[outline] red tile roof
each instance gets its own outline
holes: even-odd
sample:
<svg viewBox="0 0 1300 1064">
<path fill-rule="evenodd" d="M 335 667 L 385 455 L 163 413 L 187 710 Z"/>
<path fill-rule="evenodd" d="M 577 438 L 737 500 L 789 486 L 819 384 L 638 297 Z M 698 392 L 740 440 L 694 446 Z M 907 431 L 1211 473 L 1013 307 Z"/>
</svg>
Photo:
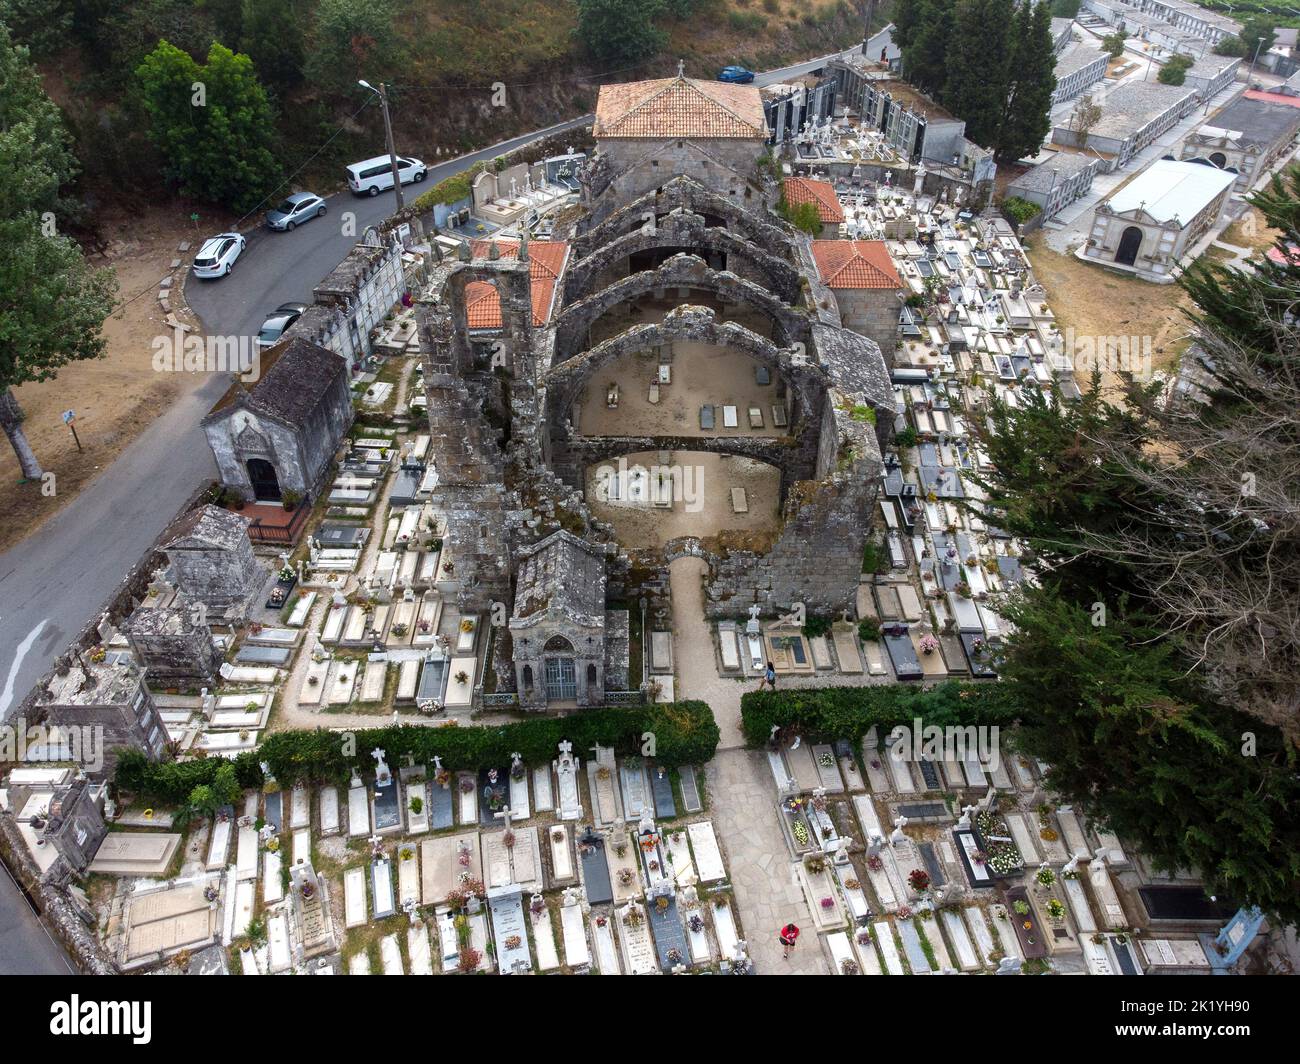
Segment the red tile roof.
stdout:
<svg viewBox="0 0 1300 1064">
<path fill-rule="evenodd" d="M 828 182 L 802 177 L 788 177 L 783 180 L 783 192 L 787 203 L 793 206 L 811 202 L 816 205 L 822 224 L 838 224 L 844 222 L 845 216 L 833 186 Z"/>
<path fill-rule="evenodd" d="M 885 244 L 879 241 L 855 240 L 814 240 L 811 245 L 821 280 L 829 287 L 841 289 L 901 289 L 903 285 L 894 267 Z"/>
<path fill-rule="evenodd" d="M 533 322 L 536 327 L 546 326 L 552 314 L 556 285 L 564 269 L 569 245 L 561 241 L 529 241 L 529 253 Z M 502 319 L 499 294 L 495 286 L 487 282 L 477 281 L 466 286 L 466 304 L 468 327 L 472 329 L 487 329 L 502 328 Z M 518 254 L 518 242 L 511 240 L 495 241 L 502 259 L 515 259 Z M 474 258 L 487 258 L 493 241 L 471 241 L 471 253 Z"/>
<path fill-rule="evenodd" d="M 597 138 L 700 138 L 767 139 L 767 127 L 759 91 L 756 87 L 690 79 L 679 77 L 603 86 L 599 90 L 593 134 Z"/>
<path fill-rule="evenodd" d="M 1257 100 L 1287 106 L 1300 108 L 1300 96 L 1293 96 L 1280 93 L 1248 89 L 1243 94 L 1245 98 Z"/>
</svg>

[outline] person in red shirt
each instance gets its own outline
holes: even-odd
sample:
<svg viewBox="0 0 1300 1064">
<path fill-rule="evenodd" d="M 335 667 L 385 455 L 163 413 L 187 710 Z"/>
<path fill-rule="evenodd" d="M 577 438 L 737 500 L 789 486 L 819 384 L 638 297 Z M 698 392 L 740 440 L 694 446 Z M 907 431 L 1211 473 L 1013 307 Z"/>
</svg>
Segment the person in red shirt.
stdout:
<svg viewBox="0 0 1300 1064">
<path fill-rule="evenodd" d="M 779 934 L 779 940 L 783 947 L 783 957 L 788 959 L 790 950 L 795 948 L 800 930 L 797 925 L 790 923 L 783 927 Z"/>
</svg>

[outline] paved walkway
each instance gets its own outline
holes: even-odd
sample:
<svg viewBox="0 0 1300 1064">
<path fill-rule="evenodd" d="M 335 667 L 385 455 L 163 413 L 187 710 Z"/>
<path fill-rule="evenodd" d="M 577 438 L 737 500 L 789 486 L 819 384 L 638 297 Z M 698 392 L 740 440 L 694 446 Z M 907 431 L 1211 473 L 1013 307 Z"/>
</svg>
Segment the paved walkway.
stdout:
<svg viewBox="0 0 1300 1064">
<path fill-rule="evenodd" d="M 757 974 L 829 974 L 829 968 L 801 890 L 795 880 L 794 865 L 780 827 L 772 778 L 763 753 L 739 749 L 720 750 L 705 772 L 715 830 L 725 850 L 740 921 Z M 792 921 L 803 930 L 798 946 L 788 961 L 784 959 L 777 939 L 779 928 Z"/>
<path fill-rule="evenodd" d="M 726 678 L 718 674 L 712 633 L 705 617 L 703 581 L 708 566 L 702 558 L 684 557 L 671 562 L 670 569 L 676 672 L 679 698 L 704 700 L 710 705 L 721 732 L 720 749 L 734 749 L 745 745 L 740 725 L 740 698 L 746 689 L 757 689 L 757 682 Z"/>
</svg>

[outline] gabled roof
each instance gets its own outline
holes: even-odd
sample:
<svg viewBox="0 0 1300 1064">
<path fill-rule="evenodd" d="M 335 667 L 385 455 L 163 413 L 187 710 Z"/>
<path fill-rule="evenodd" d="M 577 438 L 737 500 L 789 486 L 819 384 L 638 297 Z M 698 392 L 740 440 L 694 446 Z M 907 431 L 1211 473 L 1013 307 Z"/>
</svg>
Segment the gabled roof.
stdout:
<svg viewBox="0 0 1300 1064">
<path fill-rule="evenodd" d="M 1176 220 L 1182 225 L 1190 224 L 1201 211 L 1235 182 L 1236 175 L 1212 166 L 1183 161 L 1159 159 L 1126 185 L 1114 192 L 1106 203 L 1115 214 L 1139 212 L 1162 224 Z"/>
<path fill-rule="evenodd" d="M 247 533 L 248 520 L 235 513 L 210 504 L 206 504 L 180 517 L 163 532 L 160 543 L 163 550 L 202 549 L 216 547 L 232 549 L 248 542 Z"/>
<path fill-rule="evenodd" d="M 858 240 L 814 240 L 811 246 L 821 281 L 833 289 L 901 289 L 903 286 L 884 243 L 880 241 Z"/>
<path fill-rule="evenodd" d="M 529 255 L 533 324 L 536 328 L 545 326 L 551 318 L 555 302 L 556 285 L 565 268 L 569 246 L 567 242 L 529 241 Z M 499 293 L 495 286 L 487 282 L 477 281 L 467 285 L 465 294 L 468 328 L 473 329 L 493 329 L 503 327 Z M 514 259 L 518 257 L 519 241 L 502 240 L 495 242 L 501 259 Z M 487 258 L 493 241 L 471 241 L 471 255 L 476 258 Z"/>
<path fill-rule="evenodd" d="M 599 549 L 565 530 L 558 530 L 521 554 L 517 572 L 513 619 L 526 622 L 555 612 L 588 627 L 601 627 L 604 622 L 606 579 L 606 561 Z"/>
<path fill-rule="evenodd" d="M 796 206 L 806 203 L 812 203 L 817 207 L 819 216 L 823 224 L 838 224 L 844 222 L 845 216 L 833 186 L 829 182 L 803 177 L 786 177 L 783 182 L 783 193 L 787 203 Z"/>
<path fill-rule="evenodd" d="M 759 90 L 754 86 L 688 79 L 680 75 L 671 78 L 602 86 L 599 91 L 593 134 L 597 138 L 706 138 L 767 139 L 767 128 Z"/>
<path fill-rule="evenodd" d="M 347 374 L 347 363 L 340 355 L 295 335 L 261 352 L 258 379 L 250 386 L 237 379 L 203 419 L 205 423 L 228 408 L 240 405 L 292 425 L 299 425 L 305 422 L 338 378 Z"/>
</svg>

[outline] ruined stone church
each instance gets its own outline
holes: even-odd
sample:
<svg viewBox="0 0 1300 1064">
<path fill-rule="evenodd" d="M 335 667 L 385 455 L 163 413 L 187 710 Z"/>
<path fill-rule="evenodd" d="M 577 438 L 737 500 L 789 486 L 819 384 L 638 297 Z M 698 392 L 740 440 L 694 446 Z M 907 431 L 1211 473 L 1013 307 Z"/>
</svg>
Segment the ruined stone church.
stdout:
<svg viewBox="0 0 1300 1064">
<path fill-rule="evenodd" d="M 821 279 L 810 237 L 785 223 L 775 211 L 780 191 L 758 89 L 679 76 L 601 88 L 594 126 L 596 149 L 581 173 L 581 203 L 561 216 L 551 241 L 485 240 L 436 265 L 418 306 L 432 445 L 439 462 L 435 504 L 446 516 L 446 540 L 457 565 L 459 606 L 466 614 L 506 613 L 494 660 L 499 690 L 514 691 L 527 710 L 604 705 L 642 680 L 628 674 L 628 613 L 666 593 L 668 563 L 688 553 L 706 560 L 705 604 L 710 618 L 743 618 L 754 604 L 768 617 L 800 603 L 809 614 L 839 614 L 852 606 L 895 407 L 888 369 L 878 343 L 844 326 L 835 297 Z M 712 523 L 636 543 L 592 499 L 592 472 L 638 455 L 660 471 L 696 463 L 710 474 L 702 488 Z M 650 521 L 674 512 L 639 478 L 617 498 L 624 506 L 640 498 Z M 730 529 L 754 503 L 772 511 L 762 536 Z M 730 486 L 742 467 L 768 471 L 771 494 Z"/>
</svg>

